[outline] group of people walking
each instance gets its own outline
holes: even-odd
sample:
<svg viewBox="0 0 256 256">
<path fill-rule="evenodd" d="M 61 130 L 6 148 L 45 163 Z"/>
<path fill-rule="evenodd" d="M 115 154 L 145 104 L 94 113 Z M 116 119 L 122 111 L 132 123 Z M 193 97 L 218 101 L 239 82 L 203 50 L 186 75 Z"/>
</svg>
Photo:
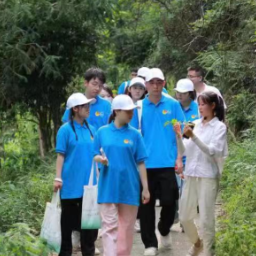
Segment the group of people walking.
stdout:
<svg viewBox="0 0 256 256">
<path fill-rule="evenodd" d="M 132 72 L 133 78 L 121 84 L 118 91 L 119 95 L 115 97 L 104 86 L 106 78 L 102 70 L 95 68 L 91 68 L 85 72 L 85 93 L 73 93 L 67 101 L 67 108 L 62 119 L 64 123 L 58 131 L 56 149 L 57 154 L 56 175 L 54 182 L 54 191 L 60 189 L 62 212 L 61 220 L 62 242 L 60 256 L 72 256 L 72 231 L 79 230 L 81 234 L 81 250 L 83 256 L 91 256 L 97 254 L 95 244 L 99 230 L 81 230 L 81 220 L 83 188 L 88 182 L 93 162 L 98 162 L 99 175 L 98 188 L 98 200 L 102 222 L 103 256 L 131 256 L 135 222 L 139 219 L 142 241 L 145 247 L 144 255 L 158 255 L 158 241 L 164 249 L 171 249 L 170 230 L 174 222 L 178 201 L 181 193 L 179 209 L 179 218 L 192 244 L 187 256 L 195 256 L 203 252 L 205 256 L 214 256 L 214 238 L 215 234 L 214 209 L 218 186 L 223 167 L 224 159 L 227 155 L 227 129 L 225 123 L 225 104 L 221 95 L 217 88 L 209 86 L 204 83 L 203 71 L 199 68 L 189 68 L 187 77 L 178 81 L 175 90 L 176 99 L 170 96 L 165 89 L 166 81 L 161 69 L 144 67 Z M 161 236 L 158 240 L 155 231 L 156 216 L 155 209 L 156 199 L 160 200 L 161 210 L 157 228 Z M 199 207 L 202 237 L 199 237 L 194 221 Z M 106 99 L 99 97 L 100 92 Z"/>
</svg>

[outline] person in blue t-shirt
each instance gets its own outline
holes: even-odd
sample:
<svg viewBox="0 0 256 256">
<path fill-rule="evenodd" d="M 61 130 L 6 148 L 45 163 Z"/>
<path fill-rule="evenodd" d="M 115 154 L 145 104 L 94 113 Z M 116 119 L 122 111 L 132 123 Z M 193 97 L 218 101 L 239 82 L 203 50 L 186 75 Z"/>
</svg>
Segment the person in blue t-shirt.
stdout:
<svg viewBox="0 0 256 256">
<path fill-rule="evenodd" d="M 131 80 L 126 81 L 122 82 L 120 86 L 118 88 L 118 95 L 123 94 L 125 94 L 125 89 L 126 91 L 127 86 L 129 86 Z M 131 79 L 132 79 L 138 76 L 137 75 L 138 70 L 137 68 L 133 68 L 131 71 L 131 75 L 130 73 Z"/>
<path fill-rule="evenodd" d="M 133 230 L 137 214 L 138 207 L 140 203 L 140 197 L 144 205 L 149 202 L 150 197 L 148 186 L 146 170 L 144 162 L 147 158 L 145 146 L 141 134 L 134 128 L 129 125 L 131 119 L 133 114 L 133 110 L 137 107 L 128 95 L 118 95 L 113 99 L 112 106 L 113 112 L 110 121 L 113 120 L 110 124 L 99 129 L 95 138 L 95 155 L 94 160 L 103 164 L 104 166 L 101 170 L 99 179 L 98 192 L 98 202 L 100 205 L 100 209 L 102 220 L 102 236 L 104 255 L 108 256 L 117 255 L 131 255 L 134 231 Z M 142 185 L 142 195 L 140 188 L 140 181 Z"/>
<path fill-rule="evenodd" d="M 91 68 L 86 71 L 85 76 L 85 96 L 90 99 L 94 97 L 96 101 L 91 105 L 89 117 L 87 119 L 88 123 L 93 126 L 96 130 L 96 131 L 102 126 L 107 124 L 108 122 L 109 117 L 111 113 L 111 103 L 106 100 L 102 98 L 98 95 L 102 89 L 106 79 L 104 73 L 101 69 L 97 68 Z M 67 122 L 69 119 L 69 114 L 70 110 L 68 109 L 67 108 L 62 118 L 62 122 Z"/>
<path fill-rule="evenodd" d="M 176 201 L 179 197 L 179 191 L 175 174 L 175 164 L 177 163 L 179 172 L 182 167 L 182 161 L 177 161 L 177 146 L 176 137 L 172 125 L 174 119 L 184 123 L 185 118 L 181 107 L 178 101 L 171 97 L 168 97 L 161 93 L 165 83 L 165 79 L 161 70 L 157 68 L 152 68 L 146 79 L 146 86 L 148 94 L 142 102 L 141 132 L 147 149 L 148 157 L 145 163 L 147 170 L 149 187 L 149 191 L 151 195 L 150 202 L 145 205 L 141 205 L 140 210 L 141 235 L 145 248 L 144 255 L 157 255 L 158 242 L 155 232 L 155 212 L 156 190 L 159 194 L 160 204 L 162 207 L 158 224 L 158 228 L 160 235 L 161 245 L 166 249 L 170 249 L 170 240 L 169 233 L 174 220 L 176 209 Z"/>
<path fill-rule="evenodd" d="M 125 94 L 129 95 L 133 101 L 136 106 L 138 104 L 136 103 L 140 100 L 144 99 L 146 94 L 146 90 L 145 83 L 144 79 L 140 77 L 136 77 L 131 80 L 130 84 L 127 88 Z M 131 126 L 137 129 L 139 129 L 138 113 L 137 109 L 134 109 L 134 113 L 130 123 Z"/>
<path fill-rule="evenodd" d="M 57 135 L 56 150 L 57 154 L 56 169 L 56 177 L 54 180 L 54 191 L 60 190 L 62 212 L 61 213 L 61 230 L 62 236 L 60 256 L 72 256 L 72 231 L 77 230 L 81 228 L 82 201 L 83 193 L 83 187 L 88 184 L 93 160 L 93 146 L 95 130 L 92 126 L 87 123 L 86 119 L 89 115 L 89 108 L 94 99 L 88 99 L 81 93 L 74 93 L 69 98 L 67 102 L 67 106 L 70 111 L 70 121 L 62 125 L 59 130 Z M 94 244 L 97 238 L 97 230 L 80 230 L 81 236 L 81 248 L 83 256 L 94 255 L 95 251 L 95 246 Z"/>
</svg>

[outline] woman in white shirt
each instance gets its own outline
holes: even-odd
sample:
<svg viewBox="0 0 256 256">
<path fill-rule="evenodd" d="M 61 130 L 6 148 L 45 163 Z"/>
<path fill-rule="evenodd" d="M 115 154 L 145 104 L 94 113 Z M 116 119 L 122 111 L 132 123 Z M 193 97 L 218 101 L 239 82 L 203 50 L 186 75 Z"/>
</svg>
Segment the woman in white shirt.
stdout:
<svg viewBox="0 0 256 256">
<path fill-rule="evenodd" d="M 224 122 L 224 106 L 222 98 L 213 92 L 204 92 L 198 97 L 199 111 L 202 118 L 194 122 L 195 126 L 193 130 L 188 126 L 185 126 L 183 133 L 190 139 L 182 139 L 180 124 L 173 126 L 177 136 L 179 156 L 185 155 L 187 160 L 184 174 L 185 176 L 185 182 L 182 195 L 180 202 L 180 220 L 186 233 L 193 245 L 186 256 L 198 256 L 202 250 L 205 256 L 211 256 L 214 254 L 213 249 L 215 234 L 215 203 L 218 191 L 220 177 L 223 169 L 224 159 L 227 155 L 227 128 Z M 200 223 L 202 234 L 202 241 L 199 237 L 197 229 L 194 220 L 197 215 L 197 205 L 199 205 L 200 213 Z"/>
</svg>

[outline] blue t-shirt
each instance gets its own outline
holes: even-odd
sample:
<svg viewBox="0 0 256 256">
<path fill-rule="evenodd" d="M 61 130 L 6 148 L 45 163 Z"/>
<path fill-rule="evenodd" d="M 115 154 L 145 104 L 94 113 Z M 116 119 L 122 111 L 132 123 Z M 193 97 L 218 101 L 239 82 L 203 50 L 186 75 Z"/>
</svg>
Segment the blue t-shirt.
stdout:
<svg viewBox="0 0 256 256">
<path fill-rule="evenodd" d="M 125 94 L 125 90 L 128 85 L 129 87 L 130 81 L 131 80 L 127 81 L 126 81 L 121 84 L 118 89 L 118 95 L 123 94 Z"/>
<path fill-rule="evenodd" d="M 191 102 L 191 103 L 188 109 L 185 109 L 181 106 L 187 122 L 192 122 L 200 118 L 199 112 L 198 105 L 196 102 L 192 101 Z"/>
<path fill-rule="evenodd" d="M 146 161 L 146 166 L 148 169 L 153 168 L 161 168 L 174 167 L 177 157 L 177 149 L 176 136 L 174 130 L 173 131 L 172 119 L 176 119 L 179 121 L 184 122 L 185 118 L 181 107 L 178 101 L 172 98 L 162 95 L 161 100 L 156 104 L 152 103 L 147 96 L 142 102 L 143 106 L 142 110 L 141 129 L 144 140 L 146 146 L 148 157 Z"/>
<path fill-rule="evenodd" d="M 87 127 L 84 124 L 83 126 L 74 121 L 74 126 L 78 139 L 76 141 L 76 137 L 71 125 L 70 121 L 62 125 L 59 130 L 57 135 L 56 152 L 64 155 L 64 162 L 62 170 L 62 175 L 63 185 L 61 191 L 61 199 L 68 199 L 81 198 L 83 195 L 83 186 L 88 184 L 92 165 L 93 155 L 93 147 L 94 139 L 91 135 Z M 95 129 L 89 125 L 91 131 L 94 137 L 95 133 Z M 94 173 L 94 177 L 96 177 L 96 173 Z"/>
<path fill-rule="evenodd" d="M 129 124 L 136 129 L 139 129 L 139 125 L 138 114 L 138 109 L 134 109 L 133 114 L 133 116 Z"/>
<path fill-rule="evenodd" d="M 102 148 L 109 162 L 108 166 L 103 166 L 100 173 L 98 189 L 98 203 L 119 203 L 139 206 L 140 198 L 140 178 L 137 163 L 144 162 L 147 157 L 145 146 L 141 135 L 138 131 L 129 125 L 126 125 L 121 128 L 116 128 L 113 122 L 112 123 L 99 129 L 95 137 L 94 150 L 94 155 L 100 155 L 100 149 Z"/>
<path fill-rule="evenodd" d="M 110 102 L 106 100 L 99 96 L 96 96 L 96 102 L 91 104 L 90 107 L 90 113 L 88 118 L 87 119 L 88 123 L 93 126 L 96 130 L 96 131 L 102 126 L 106 125 L 108 122 L 109 117 L 111 113 L 111 106 Z M 66 110 L 62 118 L 62 122 L 67 122 L 69 119 L 70 113 L 70 109 L 66 109 Z"/>
</svg>

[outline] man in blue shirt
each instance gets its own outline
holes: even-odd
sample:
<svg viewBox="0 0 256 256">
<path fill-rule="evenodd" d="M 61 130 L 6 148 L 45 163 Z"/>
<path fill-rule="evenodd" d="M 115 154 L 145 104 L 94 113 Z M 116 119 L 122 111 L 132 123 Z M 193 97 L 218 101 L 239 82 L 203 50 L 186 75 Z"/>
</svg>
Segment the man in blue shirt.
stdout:
<svg viewBox="0 0 256 256">
<path fill-rule="evenodd" d="M 107 124 L 108 123 L 108 119 L 111 113 L 111 104 L 106 100 L 102 98 L 98 95 L 100 92 L 106 80 L 104 72 L 101 69 L 97 68 L 91 68 L 86 71 L 85 76 L 85 96 L 89 99 L 95 98 L 95 102 L 92 103 L 90 107 L 90 113 L 88 118 L 87 119 L 88 123 L 94 127 L 96 131 L 101 127 Z M 69 119 L 70 111 L 67 109 L 64 114 L 62 118 L 62 122 L 67 122 Z"/>
<path fill-rule="evenodd" d="M 145 163 L 146 163 L 148 177 L 149 189 L 151 196 L 150 202 L 146 205 L 140 205 L 141 237 L 146 249 L 144 255 L 157 255 L 158 242 L 155 232 L 155 211 L 156 191 L 159 191 L 160 202 L 162 207 L 158 224 L 158 229 L 160 233 L 161 245 L 166 248 L 171 248 L 169 233 L 175 217 L 176 201 L 179 197 L 179 192 L 175 174 L 175 166 L 177 159 L 177 146 L 176 139 L 172 124 L 173 118 L 183 123 L 185 119 L 179 102 L 170 97 L 166 97 L 162 92 L 165 82 L 164 75 L 160 69 L 152 68 L 146 79 L 146 86 L 149 93 L 142 102 L 141 130 L 147 150 L 148 158 Z M 179 160 L 179 166 L 182 165 L 181 160 Z"/>
<path fill-rule="evenodd" d="M 125 94 L 125 90 L 127 87 L 128 86 L 129 86 L 131 80 L 127 80 L 129 81 L 124 81 L 118 88 L 118 95 L 121 94 Z M 138 69 L 137 68 L 133 68 L 131 71 L 131 75 L 130 73 L 131 79 L 137 77 L 137 76 Z"/>
</svg>

